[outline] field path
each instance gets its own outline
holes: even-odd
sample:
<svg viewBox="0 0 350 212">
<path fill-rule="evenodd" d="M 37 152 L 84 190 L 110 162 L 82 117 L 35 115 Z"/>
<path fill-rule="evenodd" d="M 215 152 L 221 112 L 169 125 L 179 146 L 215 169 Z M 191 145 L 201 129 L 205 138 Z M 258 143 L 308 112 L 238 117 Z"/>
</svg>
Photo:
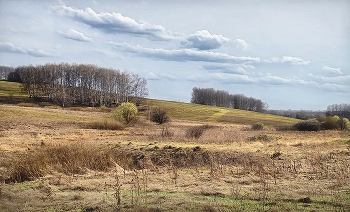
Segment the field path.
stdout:
<svg viewBox="0 0 350 212">
<path fill-rule="evenodd" d="M 208 121 L 216 122 L 220 119 L 219 118 L 225 115 L 230 112 L 228 109 L 220 109 L 220 111 L 215 113 L 209 118 L 208 117 Z"/>
</svg>

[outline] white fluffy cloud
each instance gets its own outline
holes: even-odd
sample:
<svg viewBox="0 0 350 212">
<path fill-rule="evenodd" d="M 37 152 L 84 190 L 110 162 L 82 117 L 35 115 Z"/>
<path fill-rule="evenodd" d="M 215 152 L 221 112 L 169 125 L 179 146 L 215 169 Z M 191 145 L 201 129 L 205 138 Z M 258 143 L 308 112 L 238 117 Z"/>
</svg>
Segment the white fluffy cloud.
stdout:
<svg viewBox="0 0 350 212">
<path fill-rule="evenodd" d="M 68 31 L 64 32 L 60 31 L 59 33 L 65 37 L 69 39 L 80 41 L 87 42 L 92 42 L 93 40 L 93 39 L 86 36 L 82 33 L 78 31 L 73 29 L 69 29 Z"/>
<path fill-rule="evenodd" d="M 193 48 L 201 50 L 207 50 L 220 48 L 223 45 L 229 42 L 229 39 L 221 35 L 212 34 L 208 31 L 206 30 L 202 30 L 192 34 L 191 34 L 185 37 L 185 41 L 182 41 L 181 44 L 186 48 Z"/>
<path fill-rule="evenodd" d="M 97 13 L 93 10 L 91 8 L 87 8 L 84 10 L 74 8 L 62 5 L 50 7 L 52 11 L 60 14 L 65 15 L 77 21 L 88 25 L 106 32 L 113 33 L 123 33 L 136 35 L 141 36 L 145 36 L 151 39 L 158 40 L 167 40 L 175 38 L 174 33 L 167 31 L 163 26 L 151 24 L 143 21 L 138 22 L 133 19 L 129 17 L 123 16 L 122 14 L 113 12 L 114 13 Z"/>
<path fill-rule="evenodd" d="M 341 68 L 334 68 L 326 66 L 323 66 L 323 70 L 325 70 L 330 73 L 333 74 L 343 74 L 341 70 Z"/>
<path fill-rule="evenodd" d="M 0 51 L 5 52 L 13 53 L 26 54 L 36 57 L 45 57 L 56 56 L 56 55 L 49 53 L 46 52 L 42 50 L 38 49 L 25 49 L 21 47 L 20 47 L 8 42 L 0 42 Z"/>
<path fill-rule="evenodd" d="M 312 62 L 310 61 L 304 60 L 300 58 L 288 56 L 283 56 L 282 58 L 278 57 L 270 58 L 270 59 L 265 61 L 265 62 L 270 63 L 289 63 L 293 65 L 308 65 Z"/>
<path fill-rule="evenodd" d="M 168 50 L 160 48 L 155 49 L 153 48 L 146 48 L 139 45 L 134 45 L 127 43 L 122 43 L 110 42 L 108 43 L 116 49 L 136 54 L 145 57 L 162 60 L 179 61 L 202 61 L 206 62 L 229 63 L 243 63 L 260 62 L 260 58 L 256 57 L 241 57 L 229 55 L 224 53 L 204 51 L 199 51 L 191 49 L 182 49 Z"/>
<path fill-rule="evenodd" d="M 186 48 L 192 48 L 200 50 L 205 50 L 216 49 L 229 42 L 229 39 L 222 35 L 212 34 L 207 30 L 200 30 L 195 33 L 187 35 L 184 33 L 178 33 L 167 30 L 162 26 L 149 23 L 145 21 L 137 21 L 132 18 L 124 16 L 119 13 L 97 13 L 89 7 L 83 10 L 62 5 L 51 7 L 52 11 L 69 17 L 77 21 L 109 33 L 121 33 L 146 37 L 152 40 L 168 40 L 181 41 L 181 45 Z M 69 32 L 64 33 L 65 37 L 82 41 L 89 41 L 89 39 L 79 32 L 70 30 Z M 241 45 L 247 45 L 246 43 Z"/>
<path fill-rule="evenodd" d="M 236 43 L 236 47 L 239 48 L 243 49 L 241 50 L 246 50 L 252 47 L 250 43 L 249 45 L 245 40 L 241 39 L 237 39 L 233 41 Z"/>
</svg>

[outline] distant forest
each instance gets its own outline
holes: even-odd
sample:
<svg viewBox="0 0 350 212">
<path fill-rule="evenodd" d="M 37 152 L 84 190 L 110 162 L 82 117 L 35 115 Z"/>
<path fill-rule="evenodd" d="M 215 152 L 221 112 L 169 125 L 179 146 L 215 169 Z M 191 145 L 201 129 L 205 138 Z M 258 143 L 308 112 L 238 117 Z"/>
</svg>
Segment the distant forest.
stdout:
<svg viewBox="0 0 350 212">
<path fill-rule="evenodd" d="M 198 104 L 209 105 L 214 106 L 231 108 L 259 112 L 264 112 L 267 108 L 267 104 L 258 99 L 251 97 L 247 97 L 241 94 L 229 94 L 229 92 L 221 90 L 216 90 L 212 88 L 200 88 L 194 87 L 192 91 L 191 103 Z"/>
<path fill-rule="evenodd" d="M 129 101 L 129 97 L 135 98 L 136 102 L 148 95 L 147 82 L 145 79 L 136 74 L 112 69 L 102 68 L 95 65 L 75 64 L 59 63 L 61 64 L 48 64 L 44 65 L 38 65 L 34 66 L 30 65 L 13 68 L 0 67 L 1 79 L 7 74 L 8 81 L 21 82 L 28 93 L 29 97 L 36 98 L 46 98 L 51 101 L 55 102 L 64 107 L 71 105 L 85 105 L 94 106 L 109 105 Z"/>
</svg>

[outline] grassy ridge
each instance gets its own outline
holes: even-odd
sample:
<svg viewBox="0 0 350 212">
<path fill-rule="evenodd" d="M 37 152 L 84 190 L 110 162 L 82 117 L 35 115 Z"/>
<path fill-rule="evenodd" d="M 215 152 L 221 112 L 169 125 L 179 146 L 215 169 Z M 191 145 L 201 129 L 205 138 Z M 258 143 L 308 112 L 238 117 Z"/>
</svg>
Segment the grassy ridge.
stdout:
<svg viewBox="0 0 350 212">
<path fill-rule="evenodd" d="M 295 123 L 299 121 L 298 119 L 291 118 L 273 115 L 255 112 L 242 110 L 227 108 L 211 106 L 169 101 L 151 99 L 147 99 L 146 104 L 151 107 L 161 106 L 167 108 L 169 116 L 173 118 L 192 120 L 198 121 L 219 122 L 225 123 L 246 124 L 252 124 L 258 122 L 262 122 L 266 125 L 272 125 L 291 124 Z"/>
<path fill-rule="evenodd" d="M 292 124 L 297 122 L 300 120 L 296 119 L 255 112 L 228 108 L 210 106 L 178 102 L 160 100 L 150 99 L 146 99 L 146 105 L 150 107 L 162 106 L 167 108 L 168 114 L 171 118 L 191 120 L 197 121 L 216 122 L 226 123 L 243 124 L 253 124 L 257 122 L 261 122 L 267 125 L 272 125 L 274 126 L 284 124 Z M 22 91 L 22 87 L 20 83 L 10 82 L 4 81 L 0 81 L 0 97 L 27 97 L 26 93 Z M 147 113 L 143 113 L 144 116 Z"/>
</svg>

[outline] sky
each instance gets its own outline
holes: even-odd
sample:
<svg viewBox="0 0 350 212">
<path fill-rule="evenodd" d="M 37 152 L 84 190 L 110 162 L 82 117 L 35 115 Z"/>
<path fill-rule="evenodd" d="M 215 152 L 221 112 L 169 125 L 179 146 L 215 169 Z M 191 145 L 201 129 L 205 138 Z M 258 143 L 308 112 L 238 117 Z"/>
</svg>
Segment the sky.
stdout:
<svg viewBox="0 0 350 212">
<path fill-rule="evenodd" d="M 193 87 L 212 88 L 259 99 L 267 103 L 269 109 L 296 110 L 326 110 L 327 106 L 333 104 L 350 103 L 350 1 L 346 0 L 220 0 L 216 1 L 198 0 L 77 0 L 71 1 L 65 0 L 0 0 L 0 65 L 8 66 L 33 65 L 63 62 L 81 64 L 94 64 L 102 67 L 135 73 L 148 80 L 149 98 L 175 101 L 190 102 Z"/>
</svg>

